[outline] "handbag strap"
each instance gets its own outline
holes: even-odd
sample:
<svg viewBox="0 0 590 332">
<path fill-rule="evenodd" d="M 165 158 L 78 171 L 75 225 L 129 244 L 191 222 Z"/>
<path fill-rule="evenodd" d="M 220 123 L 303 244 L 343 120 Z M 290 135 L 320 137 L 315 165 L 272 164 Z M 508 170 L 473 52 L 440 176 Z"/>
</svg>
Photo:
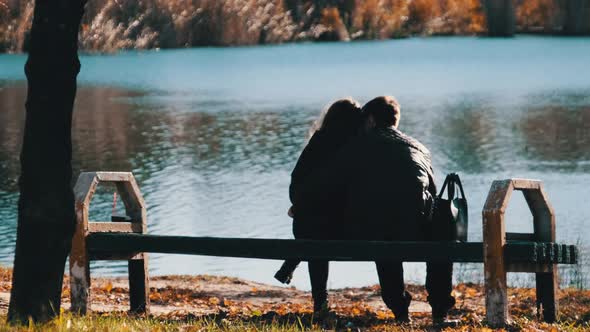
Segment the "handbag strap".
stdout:
<svg viewBox="0 0 590 332">
<path fill-rule="evenodd" d="M 448 198 L 449 200 L 453 198 L 454 194 L 454 185 L 455 187 L 453 175 L 455 173 L 451 173 L 446 176 L 446 177 L 442 187 L 437 197 L 441 200 L 444 193 L 448 185 Z"/>
<path fill-rule="evenodd" d="M 461 194 L 461 198 L 465 199 L 465 196 L 462 184 L 458 174 L 456 173 L 451 173 L 446 176 L 446 177 L 441 190 L 438 195 L 438 198 L 442 198 L 443 195 L 448 185 L 448 199 L 451 200 L 455 198 L 455 187 L 458 186 Z"/>
<path fill-rule="evenodd" d="M 456 185 L 455 178 L 455 173 L 448 174 L 450 179 L 448 185 L 448 194 L 447 196 L 449 201 L 453 200 L 455 197 L 455 189 Z"/>
<path fill-rule="evenodd" d="M 452 173 L 453 175 L 454 184 L 459 187 L 460 193 L 461 193 L 461 197 L 462 199 L 466 199 L 463 188 L 461 181 L 458 174 L 454 173 Z"/>
<path fill-rule="evenodd" d="M 445 180 L 441 189 L 438 195 L 437 194 L 437 198 L 441 199 L 450 179 L 450 174 L 446 176 Z"/>
</svg>

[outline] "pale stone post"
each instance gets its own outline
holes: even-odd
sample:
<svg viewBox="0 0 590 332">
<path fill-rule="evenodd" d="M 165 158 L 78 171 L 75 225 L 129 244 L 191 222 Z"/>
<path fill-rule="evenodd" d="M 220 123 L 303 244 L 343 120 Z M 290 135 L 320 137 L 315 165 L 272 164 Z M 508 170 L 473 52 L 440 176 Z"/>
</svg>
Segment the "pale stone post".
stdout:
<svg viewBox="0 0 590 332">
<path fill-rule="evenodd" d="M 73 313 L 85 314 L 89 310 L 90 280 L 89 262 L 93 259 L 128 260 L 129 268 L 130 310 L 135 313 L 149 312 L 149 293 L 148 260 L 147 253 L 130 253 L 110 255 L 94 256 L 88 252 L 86 245 L 86 239 L 89 234 L 96 232 L 146 233 L 147 227 L 146 207 L 142 195 L 132 174 L 125 172 L 85 172 L 80 175 L 75 187 L 77 226 L 72 242 L 70 261 L 71 309 Z M 107 182 L 114 183 L 125 206 L 126 215 L 132 220 L 128 222 L 121 222 L 103 221 L 99 222 L 89 221 L 89 204 L 97 187 L 100 182 Z"/>
</svg>

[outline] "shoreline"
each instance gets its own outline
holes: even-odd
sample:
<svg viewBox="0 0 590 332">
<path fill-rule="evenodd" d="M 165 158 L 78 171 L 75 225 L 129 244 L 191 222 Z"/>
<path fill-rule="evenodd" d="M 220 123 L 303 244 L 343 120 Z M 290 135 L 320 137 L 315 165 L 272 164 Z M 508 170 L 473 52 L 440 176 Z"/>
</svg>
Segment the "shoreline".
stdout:
<svg viewBox="0 0 590 332">
<path fill-rule="evenodd" d="M 590 34 L 569 35 L 565 33 L 525 31 L 516 31 L 514 35 L 509 37 L 489 37 L 485 34 L 481 33 L 477 34 L 420 34 L 382 39 L 359 39 L 335 41 L 309 40 L 297 40 L 273 43 L 243 44 L 238 43 L 234 44 L 220 45 L 219 44 L 166 47 L 128 48 L 119 48 L 106 50 L 98 49 L 88 49 L 80 48 L 78 52 L 79 56 L 107 56 L 130 52 L 147 52 L 174 51 L 198 49 L 242 49 L 272 47 L 284 47 L 315 44 L 320 45 L 347 44 L 374 43 L 399 41 L 403 40 L 422 39 L 465 38 L 499 40 L 513 40 L 520 37 L 537 38 L 556 38 L 579 39 L 590 39 Z M 0 55 L 27 55 L 28 53 L 24 50 L 17 51 L 11 50 L 0 50 Z"/>
</svg>

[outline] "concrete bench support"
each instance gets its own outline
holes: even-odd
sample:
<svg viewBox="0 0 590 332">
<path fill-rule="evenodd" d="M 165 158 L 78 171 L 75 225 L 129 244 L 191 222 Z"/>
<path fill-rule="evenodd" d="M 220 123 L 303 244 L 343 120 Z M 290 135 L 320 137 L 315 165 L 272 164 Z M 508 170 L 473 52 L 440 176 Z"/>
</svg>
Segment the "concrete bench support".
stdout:
<svg viewBox="0 0 590 332">
<path fill-rule="evenodd" d="M 534 242 L 555 242 L 555 219 L 553 210 L 544 191 L 541 181 L 521 179 L 511 179 L 493 182 L 483 210 L 483 232 L 486 299 L 486 319 L 491 326 L 502 326 L 509 323 L 507 288 L 507 272 L 523 272 L 536 273 L 537 306 L 545 321 L 552 322 L 556 321 L 558 279 L 557 264 L 529 264 L 525 263 L 509 264 L 506 260 L 505 248 L 508 241 L 526 238 Z M 514 234 L 506 233 L 505 214 L 513 190 L 522 191 L 533 216 L 534 228 L 534 234 Z"/>
<path fill-rule="evenodd" d="M 75 187 L 77 226 L 72 242 L 70 262 L 71 311 L 80 314 L 84 314 L 89 310 L 90 282 L 90 260 L 127 260 L 129 272 L 130 306 L 131 311 L 137 313 L 149 313 L 149 292 L 148 259 L 147 254 L 139 252 L 127 253 L 111 253 L 92 256 L 87 247 L 86 237 L 91 233 L 133 233 L 142 234 L 147 231 L 146 216 L 146 210 L 143 198 L 132 173 L 114 172 L 90 172 L 80 174 Z M 127 222 L 97 222 L 89 221 L 89 210 L 92 197 L 99 183 L 114 183 L 117 191 L 125 206 L 126 216 L 131 219 Z"/>
</svg>

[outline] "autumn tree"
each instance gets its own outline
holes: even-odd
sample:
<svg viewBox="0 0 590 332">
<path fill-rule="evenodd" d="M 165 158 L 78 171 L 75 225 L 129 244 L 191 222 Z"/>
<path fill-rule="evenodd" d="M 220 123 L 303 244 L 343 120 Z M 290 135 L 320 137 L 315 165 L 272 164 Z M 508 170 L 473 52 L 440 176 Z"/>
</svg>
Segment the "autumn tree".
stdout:
<svg viewBox="0 0 590 332">
<path fill-rule="evenodd" d="M 26 103 L 26 120 L 21 153 L 21 172 L 19 180 L 20 197 L 18 204 L 18 226 L 11 295 L 7 320 L 12 323 L 27 322 L 29 318 L 36 322 L 46 321 L 59 313 L 63 276 L 66 258 L 70 250 L 71 240 L 75 225 L 74 198 L 71 186 L 72 173 L 71 164 L 71 129 L 73 106 L 76 93 L 76 80 L 80 67 L 78 56 L 78 31 L 86 0 L 36 0 L 28 58 L 24 68 L 28 83 Z"/>
</svg>

